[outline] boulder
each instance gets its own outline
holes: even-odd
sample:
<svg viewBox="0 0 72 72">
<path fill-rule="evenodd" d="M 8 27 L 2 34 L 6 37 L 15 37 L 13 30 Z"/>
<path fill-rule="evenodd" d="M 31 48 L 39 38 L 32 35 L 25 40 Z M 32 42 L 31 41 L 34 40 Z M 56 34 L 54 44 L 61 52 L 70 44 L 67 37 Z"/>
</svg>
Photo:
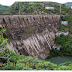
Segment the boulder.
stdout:
<svg viewBox="0 0 72 72">
<path fill-rule="evenodd" d="M 68 21 L 61 21 L 61 24 L 67 26 L 68 25 Z"/>
<path fill-rule="evenodd" d="M 66 36 L 70 33 L 68 32 L 58 32 L 57 31 L 56 36 L 61 36 L 59 35 L 64 34 Z"/>
</svg>

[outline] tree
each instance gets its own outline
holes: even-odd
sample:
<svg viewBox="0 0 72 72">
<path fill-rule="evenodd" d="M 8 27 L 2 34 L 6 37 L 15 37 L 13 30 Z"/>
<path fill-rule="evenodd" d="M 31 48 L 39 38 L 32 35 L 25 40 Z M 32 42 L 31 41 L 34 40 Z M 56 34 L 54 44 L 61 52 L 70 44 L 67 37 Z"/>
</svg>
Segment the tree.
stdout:
<svg viewBox="0 0 72 72">
<path fill-rule="evenodd" d="M 0 26 L 0 57 L 5 57 L 7 55 L 3 52 L 6 50 L 7 40 L 9 39 L 6 38 L 5 40 L 3 37 L 3 33 L 5 32 L 4 28 L 3 30 L 1 24 Z"/>
</svg>

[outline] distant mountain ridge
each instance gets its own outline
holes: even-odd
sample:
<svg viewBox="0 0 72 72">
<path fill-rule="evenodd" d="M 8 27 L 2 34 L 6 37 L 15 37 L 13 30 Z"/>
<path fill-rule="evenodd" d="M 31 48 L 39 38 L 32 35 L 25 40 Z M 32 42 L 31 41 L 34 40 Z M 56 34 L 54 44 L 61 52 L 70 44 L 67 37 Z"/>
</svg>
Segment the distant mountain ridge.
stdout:
<svg viewBox="0 0 72 72">
<path fill-rule="evenodd" d="M 72 6 L 72 2 L 68 2 L 64 4 L 68 6 L 71 7 Z"/>
<path fill-rule="evenodd" d="M 59 16 L 60 12 L 60 4 L 55 2 L 15 2 L 14 4 L 9 7 L 8 6 L 4 6 L 0 5 L 0 14 L 58 14 Z M 70 7 L 69 7 L 64 4 L 61 5 L 62 11 L 61 12 L 64 16 L 70 9 Z M 54 7 L 54 9 L 53 10 L 47 9 L 46 10 L 45 6 Z"/>
<path fill-rule="evenodd" d="M 60 14 L 60 4 L 55 2 L 16 2 L 11 6 L 10 7 L 6 12 L 3 13 L 6 14 Z M 64 15 L 69 11 L 69 7 L 68 7 L 64 4 L 62 4 L 62 14 L 64 14 Z M 47 6 L 54 7 L 54 10 L 50 10 L 45 8 L 46 7 L 42 7 L 44 6 L 39 3 L 45 4 L 43 5 Z"/>
<path fill-rule="evenodd" d="M 10 7 L 8 6 L 4 6 L 0 4 L 0 14 L 2 14 Z"/>
</svg>

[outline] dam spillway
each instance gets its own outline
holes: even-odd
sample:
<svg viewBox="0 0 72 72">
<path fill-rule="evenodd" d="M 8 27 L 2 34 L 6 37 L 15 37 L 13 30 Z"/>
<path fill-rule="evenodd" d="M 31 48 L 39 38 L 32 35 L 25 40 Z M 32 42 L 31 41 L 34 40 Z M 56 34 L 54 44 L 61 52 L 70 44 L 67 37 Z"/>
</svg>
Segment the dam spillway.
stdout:
<svg viewBox="0 0 72 72">
<path fill-rule="evenodd" d="M 8 42 L 7 47 L 9 49 L 11 49 L 15 51 L 15 53 L 22 54 L 27 56 L 31 56 L 35 57 L 36 56 L 41 59 L 44 59 L 48 57 L 50 50 L 52 47 L 54 43 L 55 36 L 58 31 L 58 29 L 60 25 L 60 15 L 0 15 L 0 23 L 5 30 L 6 28 L 6 31 L 4 35 L 4 37 L 8 38 Z"/>
</svg>

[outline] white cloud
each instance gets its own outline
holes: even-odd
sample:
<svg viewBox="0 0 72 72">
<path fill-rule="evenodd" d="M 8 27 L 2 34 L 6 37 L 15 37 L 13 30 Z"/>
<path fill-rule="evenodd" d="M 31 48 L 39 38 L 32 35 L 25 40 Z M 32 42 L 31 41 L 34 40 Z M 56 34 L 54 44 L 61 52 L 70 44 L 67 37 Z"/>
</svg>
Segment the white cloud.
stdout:
<svg viewBox="0 0 72 72">
<path fill-rule="evenodd" d="M 25 1 L 23 2 L 28 1 L 50 1 L 57 2 L 61 3 L 72 2 L 72 0 L 0 0 L 0 4 L 4 5 L 8 5 L 8 6 L 12 5 L 15 1 Z"/>
</svg>

